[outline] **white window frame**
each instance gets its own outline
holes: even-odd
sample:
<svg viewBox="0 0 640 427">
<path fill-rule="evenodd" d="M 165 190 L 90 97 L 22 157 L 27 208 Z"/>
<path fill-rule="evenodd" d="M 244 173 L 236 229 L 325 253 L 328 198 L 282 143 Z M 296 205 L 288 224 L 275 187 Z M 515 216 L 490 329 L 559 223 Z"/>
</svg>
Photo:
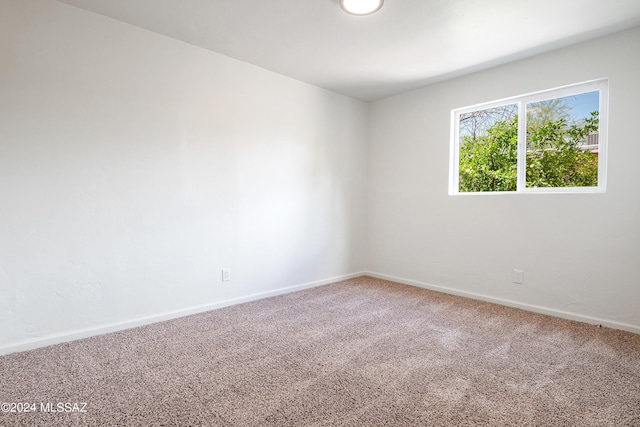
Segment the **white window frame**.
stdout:
<svg viewBox="0 0 640 427">
<path fill-rule="evenodd" d="M 551 89 L 455 109 L 451 111 L 451 139 L 449 189 L 449 195 L 486 195 L 524 193 L 544 194 L 553 193 L 604 193 L 606 189 L 607 156 L 608 136 L 608 78 L 594 80 Z M 525 180 L 526 168 L 526 110 L 527 104 L 550 99 L 570 96 L 599 90 L 599 112 L 598 181 L 597 186 L 587 187 L 555 187 L 527 188 Z M 517 169 L 517 191 L 459 192 L 459 149 L 459 123 L 461 115 L 470 112 L 498 107 L 515 103 L 518 107 L 518 146 Z"/>
</svg>

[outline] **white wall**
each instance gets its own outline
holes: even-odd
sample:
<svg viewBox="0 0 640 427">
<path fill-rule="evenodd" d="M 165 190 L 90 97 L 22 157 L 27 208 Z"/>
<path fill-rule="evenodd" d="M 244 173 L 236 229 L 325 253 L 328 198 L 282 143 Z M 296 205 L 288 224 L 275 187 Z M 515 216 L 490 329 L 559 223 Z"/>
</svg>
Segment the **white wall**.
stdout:
<svg viewBox="0 0 640 427">
<path fill-rule="evenodd" d="M 2 0 L 0 10 L 0 354 L 155 320 L 301 285 L 315 284 L 363 270 L 364 193 L 367 105 L 210 52 L 53 1 L 45 0 Z M 221 268 L 232 268 L 232 282 L 221 283 Z"/>
<path fill-rule="evenodd" d="M 368 269 L 386 277 L 400 278 L 409 283 L 446 288 L 451 292 L 489 299 L 536 310 L 640 332 L 640 181 L 638 123 L 638 108 L 640 97 L 640 27 L 631 30 L 389 98 L 370 104 Z M 450 135 L 450 110 L 456 108 L 601 77 L 610 77 L 609 157 L 608 188 L 606 194 L 447 196 Z M 512 284 L 513 268 L 525 270 L 525 284 Z"/>
</svg>

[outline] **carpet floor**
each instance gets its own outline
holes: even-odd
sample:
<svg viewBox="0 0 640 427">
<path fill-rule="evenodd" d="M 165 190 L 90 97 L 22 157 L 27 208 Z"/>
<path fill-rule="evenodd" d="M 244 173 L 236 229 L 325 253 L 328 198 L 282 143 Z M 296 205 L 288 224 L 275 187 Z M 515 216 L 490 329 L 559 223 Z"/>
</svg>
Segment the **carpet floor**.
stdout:
<svg viewBox="0 0 640 427">
<path fill-rule="evenodd" d="M 6 412 L 6 403 L 1 403 L 0 426 L 98 425 L 121 426 L 338 426 L 640 426 L 640 335 L 551 317 L 366 277 L 359 278 L 133 329 L 0 357 L 0 402 L 22 403 L 22 411 Z M 34 404 L 26 413 L 24 403 Z"/>
</svg>

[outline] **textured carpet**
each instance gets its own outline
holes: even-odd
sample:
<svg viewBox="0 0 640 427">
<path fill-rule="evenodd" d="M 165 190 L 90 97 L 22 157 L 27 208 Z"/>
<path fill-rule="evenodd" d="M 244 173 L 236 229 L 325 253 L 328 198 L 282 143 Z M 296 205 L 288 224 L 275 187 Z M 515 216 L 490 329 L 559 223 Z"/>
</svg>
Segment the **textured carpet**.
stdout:
<svg viewBox="0 0 640 427">
<path fill-rule="evenodd" d="M 0 426 L 20 425 L 315 426 L 448 426 L 479 425 L 640 426 L 640 335 L 583 324 L 369 278 L 360 278 L 139 328 L 0 357 L 0 402 L 37 403 L 35 413 L 0 413 Z M 54 412 L 41 408 L 41 402 L 74 410 L 73 403 L 86 403 L 85 412 Z"/>
</svg>

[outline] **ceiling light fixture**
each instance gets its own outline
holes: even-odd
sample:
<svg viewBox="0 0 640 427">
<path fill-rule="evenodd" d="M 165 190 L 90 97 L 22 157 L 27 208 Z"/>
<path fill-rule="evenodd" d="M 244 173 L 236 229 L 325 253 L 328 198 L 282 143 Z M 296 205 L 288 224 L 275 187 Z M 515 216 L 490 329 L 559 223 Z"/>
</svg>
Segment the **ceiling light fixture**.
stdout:
<svg viewBox="0 0 640 427">
<path fill-rule="evenodd" d="M 350 14 L 359 16 L 368 15 L 374 13 L 380 9 L 383 5 L 384 0 L 340 0 L 340 5 L 342 9 L 346 12 Z"/>
</svg>

